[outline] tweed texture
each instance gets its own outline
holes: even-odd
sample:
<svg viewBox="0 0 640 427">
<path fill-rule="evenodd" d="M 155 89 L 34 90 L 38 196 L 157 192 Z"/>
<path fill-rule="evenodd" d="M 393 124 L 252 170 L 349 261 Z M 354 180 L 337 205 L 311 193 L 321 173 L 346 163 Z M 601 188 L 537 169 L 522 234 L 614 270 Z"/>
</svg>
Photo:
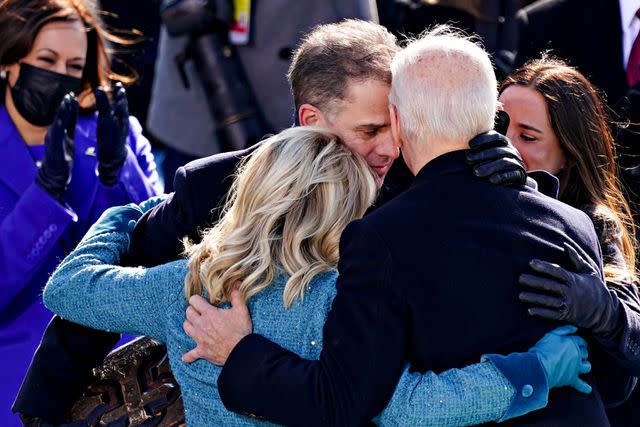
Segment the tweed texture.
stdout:
<svg viewBox="0 0 640 427">
<path fill-rule="evenodd" d="M 182 325 L 188 303 L 182 290 L 187 268 L 186 259 L 148 269 L 115 266 L 129 245 L 129 235 L 124 232 L 112 232 L 108 230 L 86 237 L 64 261 L 48 282 L 43 295 L 45 305 L 66 319 L 94 328 L 148 336 L 167 344 L 171 367 L 183 393 L 186 421 L 189 426 L 223 425 L 228 426 L 271 425 L 266 422 L 233 413 L 224 408 L 217 390 L 217 381 L 221 368 L 203 360 L 186 365 L 180 357 L 195 346 L 194 341 L 183 332 Z M 515 389 L 491 362 L 482 362 L 460 369 L 449 370 L 438 375 L 428 372 L 424 374 L 412 373 L 406 368 L 388 407 L 374 420 L 381 425 L 469 425 L 500 419 L 507 411 L 514 397 Z M 307 359 L 318 359 L 322 346 L 322 329 L 336 291 L 335 286 L 337 272 L 333 270 L 313 277 L 303 301 L 297 301 L 288 309 L 284 308 L 282 296 L 287 277 L 281 273 L 272 285 L 250 300 L 248 304 L 252 315 L 254 331 Z"/>
</svg>

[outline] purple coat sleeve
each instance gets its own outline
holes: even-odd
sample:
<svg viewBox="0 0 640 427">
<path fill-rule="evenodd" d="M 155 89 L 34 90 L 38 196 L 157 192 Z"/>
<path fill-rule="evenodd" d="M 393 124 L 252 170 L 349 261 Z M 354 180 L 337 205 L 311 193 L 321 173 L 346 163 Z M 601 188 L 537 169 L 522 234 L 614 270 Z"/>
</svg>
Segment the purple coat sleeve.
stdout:
<svg viewBox="0 0 640 427">
<path fill-rule="evenodd" d="M 57 241 L 65 232 L 70 224 L 77 221 L 77 216 L 70 208 L 64 207 L 34 183 L 30 185 L 10 211 L 4 217 L 0 212 L 0 278 L 0 293 L 0 313 L 8 308 L 15 297 L 28 286 L 33 277 L 50 258 Z"/>
</svg>

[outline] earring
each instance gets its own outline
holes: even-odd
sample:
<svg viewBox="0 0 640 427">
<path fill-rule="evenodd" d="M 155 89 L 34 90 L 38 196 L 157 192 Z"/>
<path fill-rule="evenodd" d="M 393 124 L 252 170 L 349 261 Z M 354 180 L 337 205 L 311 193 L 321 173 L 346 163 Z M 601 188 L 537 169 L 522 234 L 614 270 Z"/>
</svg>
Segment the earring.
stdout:
<svg viewBox="0 0 640 427">
<path fill-rule="evenodd" d="M 4 80 L 5 78 L 6 80 L 7 75 L 7 71 L 5 70 L 0 70 L 0 79 Z"/>
</svg>

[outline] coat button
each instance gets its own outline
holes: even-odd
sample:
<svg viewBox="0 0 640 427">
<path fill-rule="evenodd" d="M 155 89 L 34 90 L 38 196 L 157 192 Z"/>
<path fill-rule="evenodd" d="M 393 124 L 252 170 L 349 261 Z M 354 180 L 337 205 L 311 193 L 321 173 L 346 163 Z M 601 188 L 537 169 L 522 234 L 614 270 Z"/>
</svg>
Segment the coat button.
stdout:
<svg viewBox="0 0 640 427">
<path fill-rule="evenodd" d="M 527 384 L 525 385 L 524 385 L 521 392 L 522 396 L 526 398 L 530 397 L 533 393 L 533 391 L 534 391 L 532 386 L 528 384 Z"/>
</svg>

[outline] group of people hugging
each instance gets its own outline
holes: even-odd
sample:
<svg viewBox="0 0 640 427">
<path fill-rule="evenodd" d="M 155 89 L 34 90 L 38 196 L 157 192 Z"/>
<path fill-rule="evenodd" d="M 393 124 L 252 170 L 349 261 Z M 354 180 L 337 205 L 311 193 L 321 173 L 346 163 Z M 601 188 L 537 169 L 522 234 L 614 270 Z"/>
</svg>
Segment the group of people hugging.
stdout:
<svg viewBox="0 0 640 427">
<path fill-rule="evenodd" d="M 498 85 L 489 54 L 473 39 L 448 26 L 437 26 L 401 47 L 395 36 L 376 23 L 354 20 L 316 26 L 295 50 L 288 75 L 296 107 L 296 125 L 243 150 L 199 159 L 177 170 L 173 193 L 158 197 L 157 176 L 138 122 L 128 116 L 124 88 L 109 84 L 103 32 L 82 2 L 40 1 L 2 3 L 0 16 L 21 16 L 22 26 L 39 25 L 31 43 L 20 42 L 21 27 L 0 44 L 4 99 L 0 109 L 0 148 L 12 144 L 29 168 L 2 155 L 0 174 L 14 179 L 15 185 L 0 186 L 3 282 L 2 310 L 47 313 L 42 304 L 57 314 L 46 329 L 16 398 L 17 387 L 2 398 L 26 425 L 58 425 L 70 421 L 70 408 L 91 371 L 124 334 L 145 335 L 166 344 L 171 369 L 182 391 L 187 425 L 448 425 L 469 425 L 496 422 L 519 425 L 609 425 L 606 409 L 626 400 L 640 374 L 640 298 L 636 289 L 634 229 L 629 207 L 618 184 L 614 141 L 599 93 L 579 71 L 550 56 L 529 62 Z M 17 238 L 21 222 L 29 221 L 34 236 Z M 36 302 L 38 280 L 47 285 Z"/>
</svg>

